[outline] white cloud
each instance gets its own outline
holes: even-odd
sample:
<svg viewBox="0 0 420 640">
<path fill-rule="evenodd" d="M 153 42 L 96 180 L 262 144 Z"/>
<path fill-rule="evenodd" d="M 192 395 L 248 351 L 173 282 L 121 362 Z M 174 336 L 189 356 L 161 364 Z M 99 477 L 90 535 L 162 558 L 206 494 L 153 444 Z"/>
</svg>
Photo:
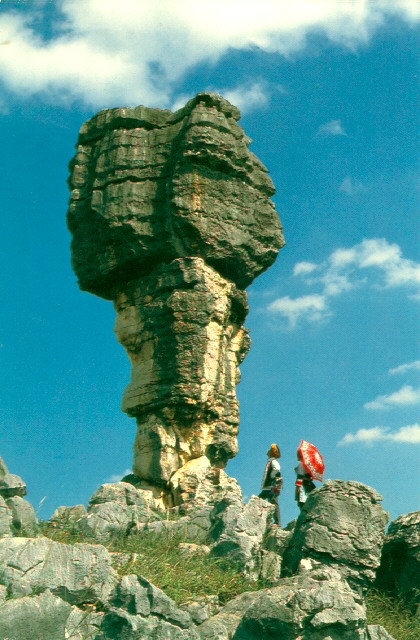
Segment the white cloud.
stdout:
<svg viewBox="0 0 420 640">
<path fill-rule="evenodd" d="M 339 190 L 345 193 L 349 196 L 354 196 L 366 190 L 362 182 L 354 179 L 350 176 L 346 176 L 343 180 L 339 187 Z"/>
<path fill-rule="evenodd" d="M 276 299 L 268 307 L 269 311 L 287 318 L 290 327 L 294 328 L 299 320 L 305 319 L 311 322 L 317 322 L 326 317 L 327 313 L 325 296 L 314 294 L 292 299 L 288 296 Z"/>
<path fill-rule="evenodd" d="M 249 82 L 232 89 L 216 89 L 216 92 L 222 95 L 230 102 L 239 108 L 242 114 L 244 114 L 254 110 L 266 107 L 269 103 L 272 93 L 267 83 L 260 81 L 253 82 Z"/>
<path fill-rule="evenodd" d="M 316 264 L 304 261 L 295 264 L 293 271 L 293 275 L 296 276 L 311 273 L 319 267 Z"/>
<path fill-rule="evenodd" d="M 132 469 L 126 469 L 124 472 L 111 475 L 108 479 L 105 480 L 105 483 L 112 483 L 119 482 L 123 477 L 132 473 Z"/>
<path fill-rule="evenodd" d="M 399 389 L 399 390 L 388 395 L 383 395 L 379 396 L 372 401 L 364 404 L 364 408 L 373 410 L 382 409 L 388 409 L 396 406 L 400 407 L 402 406 L 415 405 L 420 403 L 420 388 L 416 389 L 409 385 L 405 385 Z"/>
<path fill-rule="evenodd" d="M 342 125 L 340 120 L 332 120 L 328 122 L 321 125 L 318 129 L 316 133 L 317 136 L 337 136 L 335 135 L 348 136 L 344 129 Z"/>
<path fill-rule="evenodd" d="M 408 371 L 415 370 L 419 370 L 420 368 L 420 360 L 417 360 L 412 362 L 403 364 L 389 370 L 389 374 L 393 375 L 396 374 L 404 374 Z"/>
<path fill-rule="evenodd" d="M 354 433 L 347 433 L 338 443 L 339 446 L 352 444 L 354 443 L 373 444 L 379 442 L 387 441 L 414 444 L 420 444 L 420 424 L 416 423 L 415 424 L 402 427 L 396 431 L 391 431 L 385 427 L 376 427 L 365 429 L 364 428 L 360 429 Z"/>
<path fill-rule="evenodd" d="M 330 41 L 353 49 L 366 42 L 387 17 L 396 15 L 412 24 L 420 18 L 420 7 L 412 0 L 340 2 L 332 0 L 261 0 L 257 3 L 238 0 L 176 0 L 61 0 L 54 16 L 53 35 L 47 39 L 37 30 L 50 11 L 49 3 L 39 0 L 25 6 L 25 11 L 19 12 L 3 8 L 0 18 L 1 39 L 11 43 L 1 49 L 0 74 L 7 89 L 24 97 L 39 93 L 46 95 L 51 102 L 79 99 L 94 107 L 143 104 L 150 106 L 169 106 L 173 100 L 177 82 L 196 64 L 216 61 L 231 48 L 241 49 L 256 46 L 266 51 L 287 55 L 304 47 L 307 35 L 314 30 L 323 33 Z M 249 103 L 259 107 L 264 101 L 265 91 L 260 91 L 257 80 L 250 83 Z"/>
<path fill-rule="evenodd" d="M 270 303 L 267 308 L 270 312 L 279 314 L 289 319 L 289 325 L 295 327 L 300 319 L 312 322 L 318 322 L 332 315 L 331 305 L 333 298 L 356 288 L 369 287 L 377 290 L 401 287 L 412 290 L 418 291 L 420 283 L 420 264 L 403 257 L 400 247 L 396 244 L 391 244 L 382 238 L 365 239 L 351 248 L 340 248 L 332 252 L 323 263 L 301 262 L 294 264 L 293 276 L 299 275 L 305 284 L 313 289 L 317 287 L 318 291 L 293 299 L 286 297 L 279 298 Z"/>
</svg>

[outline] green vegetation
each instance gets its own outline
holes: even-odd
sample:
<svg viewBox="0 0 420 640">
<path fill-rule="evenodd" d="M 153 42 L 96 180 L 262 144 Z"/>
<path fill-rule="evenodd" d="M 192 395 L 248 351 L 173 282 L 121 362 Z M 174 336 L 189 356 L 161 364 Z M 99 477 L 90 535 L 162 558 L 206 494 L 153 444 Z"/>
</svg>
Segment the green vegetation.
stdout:
<svg viewBox="0 0 420 640">
<path fill-rule="evenodd" d="M 377 590 L 370 590 L 367 595 L 366 600 L 367 620 L 368 624 L 378 624 L 384 627 L 395 640 L 418 640 L 420 637 L 420 616 L 415 616 L 411 615 L 410 611 L 403 601 L 389 596 Z"/>
</svg>

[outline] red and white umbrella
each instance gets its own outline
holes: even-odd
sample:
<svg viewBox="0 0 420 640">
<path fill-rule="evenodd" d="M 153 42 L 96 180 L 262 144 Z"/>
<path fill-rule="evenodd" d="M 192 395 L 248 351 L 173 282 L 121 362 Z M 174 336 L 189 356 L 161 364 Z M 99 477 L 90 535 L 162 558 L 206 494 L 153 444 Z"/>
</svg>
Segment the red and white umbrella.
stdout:
<svg viewBox="0 0 420 640">
<path fill-rule="evenodd" d="M 325 465 L 322 456 L 316 447 L 312 444 L 304 440 L 302 440 L 298 448 L 301 455 L 301 461 L 306 471 L 310 474 L 311 478 L 322 482 Z"/>
</svg>

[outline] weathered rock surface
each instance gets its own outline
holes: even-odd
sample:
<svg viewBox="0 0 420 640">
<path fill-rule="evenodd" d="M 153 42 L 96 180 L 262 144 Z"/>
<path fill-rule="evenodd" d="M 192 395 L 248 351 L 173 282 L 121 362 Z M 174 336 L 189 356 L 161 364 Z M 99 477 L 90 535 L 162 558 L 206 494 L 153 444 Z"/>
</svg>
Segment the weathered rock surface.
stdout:
<svg viewBox="0 0 420 640">
<path fill-rule="evenodd" d="M 3 459 L 0 457 L 0 495 L 5 499 L 15 496 L 20 496 L 22 497 L 26 495 L 26 485 L 22 478 L 17 475 L 9 473 L 8 469 Z"/>
<path fill-rule="evenodd" d="M 37 537 L 39 530 L 36 514 L 31 504 L 23 498 L 19 496 L 15 496 L 10 498 L 6 499 L 6 504 L 11 514 L 12 519 L 11 524 L 11 530 L 13 535 L 21 537 Z"/>
<path fill-rule="evenodd" d="M 105 541 L 114 535 L 122 536 L 138 532 L 142 524 L 163 519 L 163 513 L 159 509 L 159 502 L 153 498 L 152 492 L 136 488 L 132 484 L 121 482 L 103 484 L 92 496 L 89 501 L 87 511 L 72 523 L 72 531 L 91 537 L 99 541 Z"/>
<path fill-rule="evenodd" d="M 69 182 L 71 193 L 68 223 L 73 236 L 72 260 L 81 288 L 111 299 L 127 281 L 127 273 L 134 279 L 148 274 L 157 263 L 169 263 L 175 258 L 200 256 L 227 279 L 244 288 L 260 273 L 273 263 L 283 242 L 280 223 L 270 198 L 274 193 L 274 187 L 265 167 L 248 149 L 249 140 L 237 122 L 241 114 L 234 106 L 216 94 L 201 93 L 176 112 L 141 107 L 103 110 L 83 125 L 80 131 L 76 155 L 70 164 L 71 174 Z"/>
<path fill-rule="evenodd" d="M 26 485 L 22 478 L 14 474 L 10 474 L 4 461 L 1 457 L 0 460 L 0 537 L 21 536 L 31 537 L 38 535 L 38 521 L 34 510 L 31 504 L 22 497 L 26 494 Z"/>
<path fill-rule="evenodd" d="M 136 640 L 143 638 L 165 640 L 198 640 L 199 638 L 190 614 L 176 605 L 166 594 L 140 575 L 126 575 L 119 581 L 110 597 L 109 602 L 105 609 L 105 614 L 102 627 L 102 634 L 98 635 L 98 640 Z"/>
<path fill-rule="evenodd" d="M 10 640 L 64 640 L 66 624 L 72 606 L 46 589 L 40 596 L 28 596 L 17 599 L 9 599 L 0 606 L 0 638 Z"/>
<path fill-rule="evenodd" d="M 382 550 L 381 560 L 377 575 L 375 586 L 395 596 L 402 596 L 414 611 L 418 606 L 418 596 L 420 592 L 420 511 L 400 516 L 389 525 Z"/>
<path fill-rule="evenodd" d="M 233 496 L 221 500 L 214 508 L 211 514 L 212 526 L 208 535 L 216 541 L 211 548 L 211 555 L 218 557 L 225 557 L 237 565 L 251 578 L 258 578 L 261 569 L 263 540 L 272 519 L 274 507 L 265 501 L 253 495 L 245 506 L 241 500 Z"/>
<path fill-rule="evenodd" d="M 12 513 L 3 497 L 0 496 L 0 537 L 10 537 L 12 534 Z"/>
<path fill-rule="evenodd" d="M 380 561 L 380 556 L 388 515 L 378 503 L 383 498 L 373 489 L 355 481 L 327 480 L 321 488 L 311 493 L 297 521 L 290 544 L 284 556 L 284 574 L 293 574 L 319 564 L 332 566 L 338 570 L 354 589 L 363 593 L 375 578 L 375 573 Z"/>
<path fill-rule="evenodd" d="M 111 564 L 110 552 L 100 545 L 81 544 L 69 545 L 56 542 L 44 538 L 32 539 L 15 537 L 0 539 L 0 584 L 6 586 L 9 597 L 17 598 L 49 589 L 52 593 L 69 603 L 74 604 L 105 601 L 117 580 Z"/>
<path fill-rule="evenodd" d="M 306 574 L 282 579 L 278 586 L 254 592 L 246 592 L 233 599 L 217 614 L 206 621 L 199 627 L 200 637 L 204 640 L 273 640 L 277 638 L 284 640 L 366 640 L 365 610 L 360 598 L 349 586 L 337 571 L 329 567 L 310 571 Z"/>
<path fill-rule="evenodd" d="M 250 348 L 248 334 L 242 325 L 248 310 L 244 287 L 274 262 L 279 248 L 284 244 L 280 222 L 270 198 L 275 191 L 266 169 L 248 149 L 249 140 L 237 123 L 240 111 L 216 94 L 201 93 L 176 113 L 142 107 L 106 110 L 96 115 L 81 128 L 76 155 L 70 165 L 68 227 L 72 234 L 72 263 L 81 288 L 114 301 L 117 314 L 115 330 L 132 363 L 131 380 L 124 393 L 122 408 L 137 421 L 133 469 L 135 475 L 143 480 L 143 488 L 160 489 L 160 497 L 168 507 L 196 500 L 188 462 L 206 457 L 214 469 L 223 469 L 228 459 L 237 454 L 238 406 L 235 388 L 239 379 L 238 366 Z"/>
</svg>

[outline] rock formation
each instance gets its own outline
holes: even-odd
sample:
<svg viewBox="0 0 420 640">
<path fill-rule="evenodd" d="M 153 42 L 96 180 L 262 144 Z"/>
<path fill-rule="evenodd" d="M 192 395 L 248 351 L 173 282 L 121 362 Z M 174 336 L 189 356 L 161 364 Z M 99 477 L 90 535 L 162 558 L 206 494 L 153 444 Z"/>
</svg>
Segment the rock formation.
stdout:
<svg viewBox="0 0 420 640">
<path fill-rule="evenodd" d="M 401 597 L 409 604 L 413 611 L 420 611 L 419 595 L 420 591 L 420 510 L 400 516 L 390 524 L 383 546 L 380 566 L 378 570 L 375 585 L 379 589 L 389 593 L 394 596 Z"/>
<path fill-rule="evenodd" d="M 380 557 L 386 526 L 389 516 L 379 503 L 383 497 L 372 488 L 355 481 L 327 480 L 321 488 L 311 493 L 296 523 L 291 541 L 284 557 L 283 571 L 285 575 L 298 573 L 312 567 L 328 565 L 339 571 L 353 589 L 363 595 L 375 579 L 375 574 L 380 562 Z"/>
<path fill-rule="evenodd" d="M 0 537 L 6 536 L 6 537 L 19 535 L 26 536 L 36 536 L 38 532 L 38 525 L 36 515 L 32 506 L 24 497 L 26 494 L 26 483 L 17 475 L 9 473 L 6 465 L 0 456 Z"/>
<path fill-rule="evenodd" d="M 194 498 L 191 479 L 216 474 L 213 484 L 228 482 L 222 472 L 227 460 L 237 453 L 238 405 L 235 388 L 239 379 L 238 366 L 249 349 L 249 337 L 242 324 L 247 313 L 246 287 L 275 260 L 279 248 L 284 244 L 280 222 L 270 198 L 275 190 L 264 166 L 247 148 L 250 141 L 237 123 L 240 113 L 234 106 L 216 94 L 200 93 L 177 112 L 141 107 L 103 110 L 81 127 L 76 154 L 70 165 L 70 201 L 67 224 L 72 234 L 72 263 L 81 288 L 113 301 L 117 314 L 115 330 L 132 363 L 131 380 L 123 396 L 122 409 L 137 420 L 133 473 L 168 504 L 179 504 Z"/>
</svg>

